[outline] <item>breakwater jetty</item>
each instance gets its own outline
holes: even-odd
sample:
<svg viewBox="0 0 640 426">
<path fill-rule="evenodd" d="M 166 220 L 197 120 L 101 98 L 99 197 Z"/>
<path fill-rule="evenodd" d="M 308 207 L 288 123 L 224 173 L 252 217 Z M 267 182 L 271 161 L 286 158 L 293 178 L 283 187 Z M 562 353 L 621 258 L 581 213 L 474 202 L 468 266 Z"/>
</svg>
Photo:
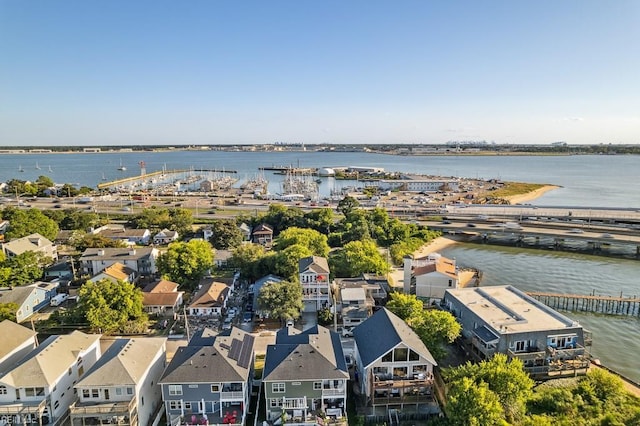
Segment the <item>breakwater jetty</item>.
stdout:
<svg viewBox="0 0 640 426">
<path fill-rule="evenodd" d="M 545 304 L 555 309 L 570 311 L 577 311 L 611 315 L 640 316 L 640 297 L 606 296 L 593 294 L 585 295 L 539 292 L 527 292 L 528 295 Z"/>
</svg>

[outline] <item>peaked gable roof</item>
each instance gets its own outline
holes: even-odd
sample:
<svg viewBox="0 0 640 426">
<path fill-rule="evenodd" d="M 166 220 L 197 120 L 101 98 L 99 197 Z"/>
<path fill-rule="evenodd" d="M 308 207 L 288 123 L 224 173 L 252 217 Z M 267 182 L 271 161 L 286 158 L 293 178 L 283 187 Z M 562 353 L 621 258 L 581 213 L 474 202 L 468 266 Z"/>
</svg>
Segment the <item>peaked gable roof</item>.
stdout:
<svg viewBox="0 0 640 426">
<path fill-rule="evenodd" d="M 152 293 L 170 293 L 178 291 L 178 283 L 162 279 L 161 280 L 151 283 L 144 287 L 143 292 Z"/>
<path fill-rule="evenodd" d="M 273 229 L 269 226 L 263 223 L 258 225 L 254 227 L 252 233 L 255 234 L 273 234 Z"/>
<path fill-rule="evenodd" d="M 202 287 L 194 297 L 194 301 L 189 306 L 190 308 L 203 307 L 203 308 L 210 307 L 222 307 L 227 297 L 230 290 L 229 285 L 221 282 L 214 281 L 202 285 Z"/>
<path fill-rule="evenodd" d="M 0 336 L 2 336 L 2 345 L 0 345 L 0 361 L 27 341 L 31 341 L 35 343 L 35 337 L 37 333 L 28 328 L 9 320 L 0 321 Z"/>
<path fill-rule="evenodd" d="M 151 366 L 159 351 L 165 352 L 166 338 L 152 337 L 130 339 L 116 339 L 100 358 L 79 381 L 76 386 L 80 387 L 99 386 L 130 385 L 134 386 L 142 380 Z"/>
<path fill-rule="evenodd" d="M 0 382 L 16 387 L 47 387 L 56 383 L 57 379 L 67 372 L 68 368 L 75 363 L 80 355 L 90 347 L 98 342 L 101 335 L 97 334 L 87 334 L 74 330 L 71 334 L 51 336 L 19 362 L 19 364 L 0 378 Z"/>
<path fill-rule="evenodd" d="M 382 308 L 358 326 L 354 328 L 353 332 L 358 352 L 359 352 L 364 368 L 368 368 L 371 364 L 401 343 L 403 343 L 417 353 L 426 359 L 435 366 L 437 363 L 425 345 L 415 332 L 400 318 L 387 309 Z"/>
<path fill-rule="evenodd" d="M 39 233 L 35 233 L 30 235 L 23 237 L 11 240 L 10 242 L 4 243 L 2 245 L 4 251 L 8 250 L 16 255 L 22 254 L 27 251 L 39 251 L 40 248 L 45 247 L 51 246 L 53 243 Z"/>
<path fill-rule="evenodd" d="M 135 274 L 135 270 L 128 267 L 119 262 L 116 262 L 111 265 L 107 267 L 97 275 L 103 274 L 121 281 L 127 280 L 133 274 Z"/>
<path fill-rule="evenodd" d="M 327 260 L 325 257 L 315 256 L 309 256 L 299 260 L 299 273 L 303 273 L 309 271 L 320 273 L 329 274 L 329 268 Z"/>
<path fill-rule="evenodd" d="M 349 376 L 339 335 L 322 326 L 317 325 L 300 333 L 291 327 L 279 330 L 276 335 L 276 343 L 267 346 L 263 376 L 263 381 L 298 380 L 348 379 Z"/>
<path fill-rule="evenodd" d="M 87 248 L 80 257 L 80 261 L 114 260 L 122 259 L 125 260 L 137 260 L 157 255 L 157 249 L 150 247 L 136 247 L 135 249 L 129 248 Z"/>
<path fill-rule="evenodd" d="M 228 336 L 218 335 L 211 346 L 199 346 L 190 344 L 179 348 L 164 372 L 160 382 L 164 384 L 177 383 L 199 383 L 247 381 L 252 368 L 255 337 L 250 334 L 233 326 Z"/>
</svg>

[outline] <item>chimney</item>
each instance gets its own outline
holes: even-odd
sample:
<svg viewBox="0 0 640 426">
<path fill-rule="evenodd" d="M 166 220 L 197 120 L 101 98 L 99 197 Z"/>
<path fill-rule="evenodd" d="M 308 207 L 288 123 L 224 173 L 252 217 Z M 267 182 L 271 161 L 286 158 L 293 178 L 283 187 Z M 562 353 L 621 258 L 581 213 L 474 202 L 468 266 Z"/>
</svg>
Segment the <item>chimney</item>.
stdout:
<svg viewBox="0 0 640 426">
<path fill-rule="evenodd" d="M 405 294 L 410 294 L 411 279 L 412 271 L 412 264 L 413 258 L 411 255 L 407 255 L 403 258 L 404 260 L 404 267 L 403 286 L 403 290 Z"/>
<path fill-rule="evenodd" d="M 129 255 L 132 256 L 136 255 L 136 250 L 135 248 L 131 248 L 129 251 Z"/>
<path fill-rule="evenodd" d="M 104 256 L 105 254 L 105 250 L 103 249 L 99 249 L 97 253 L 99 257 L 100 256 Z"/>
</svg>

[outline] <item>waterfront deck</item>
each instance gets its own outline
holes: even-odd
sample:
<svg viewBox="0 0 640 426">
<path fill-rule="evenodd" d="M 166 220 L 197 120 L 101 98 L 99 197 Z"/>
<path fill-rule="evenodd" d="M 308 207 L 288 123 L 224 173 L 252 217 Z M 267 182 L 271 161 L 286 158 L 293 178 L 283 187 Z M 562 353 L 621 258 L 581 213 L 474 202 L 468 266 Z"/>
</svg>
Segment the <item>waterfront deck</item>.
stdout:
<svg viewBox="0 0 640 426">
<path fill-rule="evenodd" d="M 553 308 L 569 311 L 576 311 L 615 315 L 640 316 L 640 298 L 636 297 L 623 297 L 595 295 L 595 294 L 588 295 L 536 292 L 527 292 L 528 295 Z"/>
</svg>

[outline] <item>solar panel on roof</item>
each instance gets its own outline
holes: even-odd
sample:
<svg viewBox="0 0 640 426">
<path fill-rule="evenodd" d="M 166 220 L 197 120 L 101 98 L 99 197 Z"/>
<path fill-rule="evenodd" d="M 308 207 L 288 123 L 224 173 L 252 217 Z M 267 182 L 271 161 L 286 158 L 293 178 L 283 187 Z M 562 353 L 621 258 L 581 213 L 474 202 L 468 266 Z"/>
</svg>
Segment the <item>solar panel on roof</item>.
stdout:
<svg viewBox="0 0 640 426">
<path fill-rule="evenodd" d="M 227 344 L 223 343 L 220 343 L 220 347 L 224 349 L 229 350 L 230 348 Z"/>
<path fill-rule="evenodd" d="M 232 360 L 238 361 L 242 347 L 242 341 L 239 340 L 234 338 L 232 341 L 231 347 L 229 353 L 229 358 L 234 359 Z"/>
<path fill-rule="evenodd" d="M 253 349 L 254 340 L 254 336 L 246 335 L 244 339 L 240 356 L 238 363 L 242 368 L 248 368 L 250 362 Z"/>
</svg>

